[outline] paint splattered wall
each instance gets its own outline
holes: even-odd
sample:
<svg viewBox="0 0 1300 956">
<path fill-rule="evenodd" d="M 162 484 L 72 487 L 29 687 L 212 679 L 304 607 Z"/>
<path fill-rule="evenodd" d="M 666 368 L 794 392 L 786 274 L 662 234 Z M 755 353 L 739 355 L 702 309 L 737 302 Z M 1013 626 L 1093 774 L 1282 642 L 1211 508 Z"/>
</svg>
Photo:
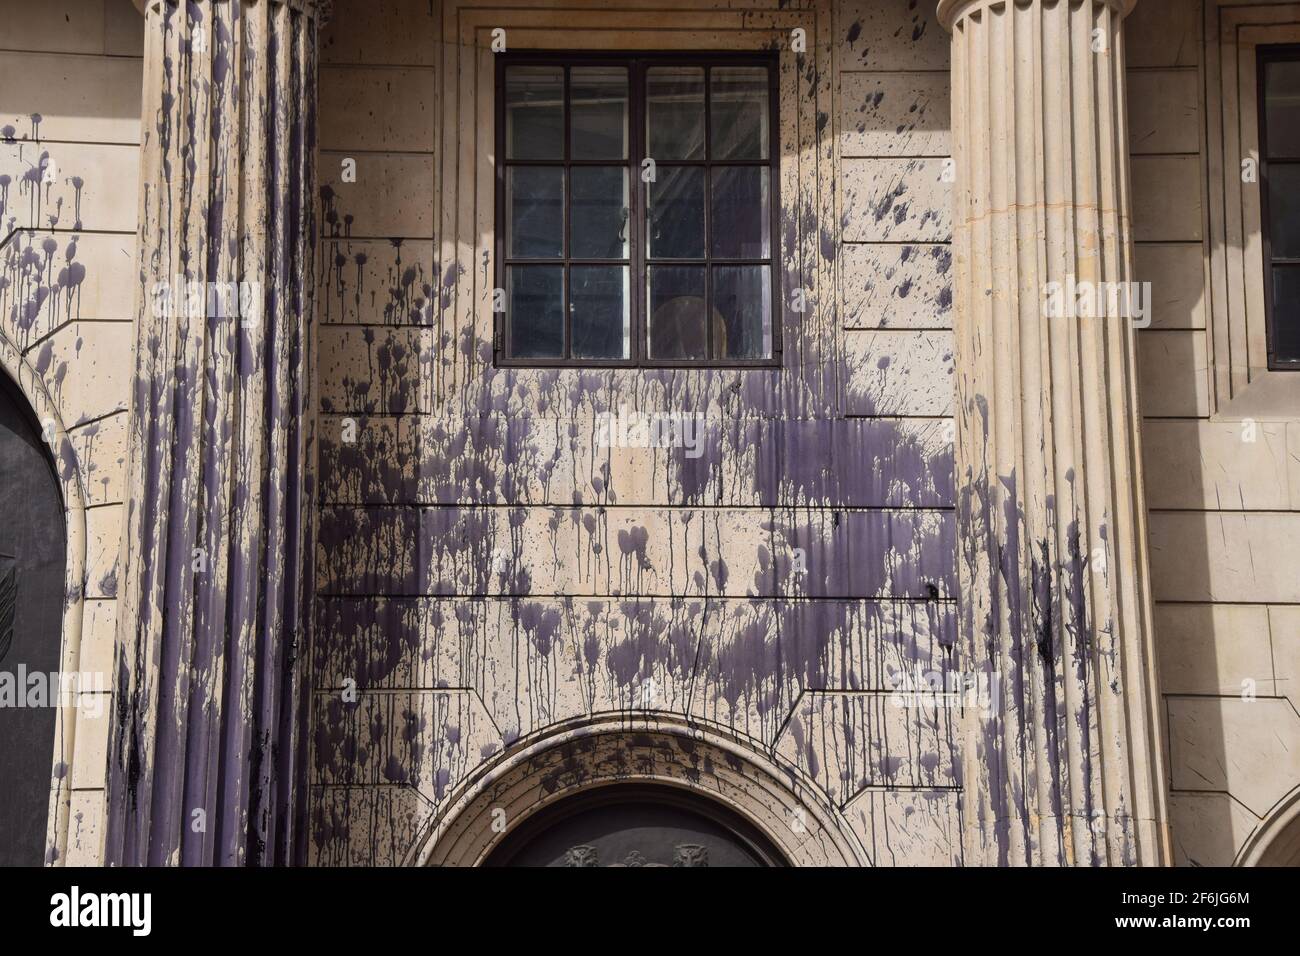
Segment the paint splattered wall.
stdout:
<svg viewBox="0 0 1300 956">
<path fill-rule="evenodd" d="M 81 568 L 81 582 L 70 582 L 64 631 L 64 670 L 79 662 L 81 672 L 102 674 L 107 692 L 113 649 L 131 359 L 143 21 L 129 0 L 54 0 L 38 4 L 0 1 L 0 285 L 0 343 L 16 360 L 19 384 L 32 401 L 37 417 L 58 432 L 55 454 L 68 508 L 70 564 Z M 47 855 L 73 864 L 98 862 L 108 724 L 112 707 L 102 707 L 96 720 L 85 710 L 75 726 L 61 724 L 60 735 L 73 743 L 75 759 L 56 762 L 52 798 L 52 831 L 63 826 L 67 849 Z"/>
<path fill-rule="evenodd" d="M 593 714 L 623 712 L 633 728 L 666 711 L 732 732 L 805 774 L 839 807 L 877 864 L 959 861 L 954 739 L 946 714 L 908 715 L 887 702 L 900 670 L 954 672 L 951 405 L 948 41 L 928 0 L 708 3 L 557 14 L 470 2 L 337 0 L 321 73 L 322 182 L 320 611 L 315 623 L 311 860 L 318 863 L 401 863 L 448 798 L 516 742 Z M 782 44 L 796 25 L 809 32 L 806 55 L 781 54 L 782 285 L 808 290 L 811 310 L 785 314 L 781 371 L 530 371 L 492 366 L 492 67 L 482 34 L 500 24 L 518 47 L 754 48 Z M 1204 42 L 1218 30 L 1219 5 L 1198 0 L 1144 0 L 1127 26 L 1137 273 L 1153 285 L 1153 325 L 1139 335 L 1154 587 L 1171 760 L 1176 853 L 1179 863 L 1229 863 L 1298 780 L 1300 586 L 1290 554 L 1300 502 L 1300 419 L 1286 402 L 1226 403 L 1219 349 L 1233 326 L 1219 299 L 1209 157 L 1229 117 L 1215 88 L 1223 67 Z M 77 615 L 82 668 L 109 667 L 114 621 L 129 376 L 140 103 L 140 20 L 129 0 L 0 1 L 0 334 L 59 425 L 59 477 L 84 499 Z M 68 861 L 96 860 L 107 725 L 83 719 L 75 729 L 76 760 L 56 764 L 54 803 L 66 806 Z M 702 415 L 705 453 L 600 447 L 597 416 L 621 409 Z"/>
<path fill-rule="evenodd" d="M 421 830 L 496 754 L 555 725 L 616 711 L 635 723 L 667 711 L 733 732 L 805 774 L 840 808 L 879 864 L 959 860 L 954 741 L 948 713 L 893 707 L 888 696 L 901 671 L 952 671 L 954 661 L 949 210 L 943 163 L 948 151 L 947 41 L 927 1 L 681 4 L 670 13 L 578 3 L 580 10 L 389 2 L 340 2 L 322 49 L 322 244 L 320 363 L 322 475 L 314 677 L 312 861 L 392 865 L 410 857 Z M 811 309 L 784 313 L 781 370 L 550 370 L 497 368 L 492 362 L 492 65 L 487 32 L 505 26 L 513 48 L 781 48 L 781 287 L 806 289 Z M 602 447 L 596 436 L 599 415 L 622 410 L 700 415 L 704 451 Z M 789 52 L 793 28 L 806 29 L 807 53 Z"/>
</svg>

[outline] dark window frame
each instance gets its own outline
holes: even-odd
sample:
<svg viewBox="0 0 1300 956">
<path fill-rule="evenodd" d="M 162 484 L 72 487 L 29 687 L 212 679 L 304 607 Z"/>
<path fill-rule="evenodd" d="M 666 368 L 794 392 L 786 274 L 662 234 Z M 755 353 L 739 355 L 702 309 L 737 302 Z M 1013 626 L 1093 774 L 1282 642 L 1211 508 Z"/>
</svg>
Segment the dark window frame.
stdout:
<svg viewBox="0 0 1300 956">
<path fill-rule="evenodd" d="M 572 265 L 614 263 L 571 257 L 569 169 L 582 166 L 605 167 L 625 165 L 629 178 L 628 240 L 630 351 L 628 359 L 541 358 L 509 356 L 507 311 L 494 312 L 493 355 L 497 367 L 598 368 L 770 369 L 782 367 L 782 328 L 785 311 L 782 296 L 780 240 L 780 135 L 779 56 L 776 52 L 517 51 L 495 55 L 495 150 L 494 271 L 496 288 L 505 288 L 507 264 L 533 261 L 506 255 L 507 171 L 511 165 L 565 168 L 564 201 L 564 256 L 545 263 L 564 266 L 564 351 L 571 352 L 571 314 L 568 308 L 568 275 Z M 693 167 L 705 169 L 705 258 L 692 260 L 646 260 L 647 184 L 641 181 L 641 164 L 646 157 L 646 68 L 659 66 L 703 67 L 705 71 L 705 154 L 702 160 L 655 160 L 656 168 Z M 647 266 L 659 263 L 698 266 L 705 270 L 706 302 L 711 307 L 714 265 L 765 265 L 769 268 L 772 336 L 771 357 L 756 359 L 731 359 L 714 356 L 712 309 L 706 310 L 706 339 L 710 356 L 704 359 L 662 359 L 649 356 Z M 571 160 L 570 97 L 570 67 L 625 66 L 629 70 L 628 155 L 627 160 Z M 505 92 L 506 68 L 513 66 L 562 66 L 564 87 L 563 159 L 557 160 L 507 160 L 505 152 L 506 113 Z M 769 168 L 769 257 L 762 259 L 714 259 L 709 248 L 711 207 L 711 170 L 714 165 Z M 714 160 L 712 154 L 711 67 L 750 66 L 768 69 L 769 153 L 767 160 Z"/>
<path fill-rule="evenodd" d="M 1300 44 L 1283 44 L 1279 45 L 1261 45 L 1256 48 L 1257 64 L 1256 106 L 1259 141 L 1259 171 L 1261 228 L 1263 248 L 1263 273 L 1267 352 L 1267 366 L 1270 371 L 1300 371 L 1300 355 L 1294 359 L 1277 358 L 1274 349 L 1275 335 L 1274 270 L 1279 265 L 1300 270 L 1300 258 L 1274 257 L 1272 251 L 1269 171 L 1270 163 L 1300 166 L 1300 156 L 1275 157 L 1270 160 L 1268 144 L 1268 132 L 1266 90 L 1266 73 L 1268 64 L 1275 62 L 1300 62 Z"/>
</svg>

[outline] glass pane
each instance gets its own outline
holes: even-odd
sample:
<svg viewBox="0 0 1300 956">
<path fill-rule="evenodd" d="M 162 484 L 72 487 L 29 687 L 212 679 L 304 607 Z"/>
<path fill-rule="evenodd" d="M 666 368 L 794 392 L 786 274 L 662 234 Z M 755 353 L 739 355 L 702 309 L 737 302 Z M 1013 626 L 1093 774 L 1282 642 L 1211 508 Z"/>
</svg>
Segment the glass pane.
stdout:
<svg viewBox="0 0 1300 956">
<path fill-rule="evenodd" d="M 713 313 L 715 350 L 721 359 L 770 359 L 772 352 L 772 317 L 769 266 L 725 266 L 713 268 Z"/>
<path fill-rule="evenodd" d="M 761 67 L 714 67 L 710 73 L 710 90 L 711 156 L 713 160 L 739 159 L 758 160 L 767 159 L 770 139 L 769 80 L 768 70 Z"/>
<path fill-rule="evenodd" d="M 563 358 L 563 266 L 508 266 L 508 287 L 507 318 L 509 325 L 509 354 L 516 358 Z"/>
<path fill-rule="evenodd" d="M 704 169 L 700 167 L 658 167 L 656 181 L 649 184 L 649 206 L 647 222 L 649 256 L 661 258 L 704 258 Z"/>
<path fill-rule="evenodd" d="M 570 272 L 570 305 L 572 344 L 571 350 L 573 358 L 596 359 L 626 359 L 629 355 L 631 337 L 628 288 L 628 266 L 572 266 Z"/>
<path fill-rule="evenodd" d="M 1300 62 L 1270 62 L 1265 65 L 1266 132 L 1268 157 L 1300 157 Z"/>
<path fill-rule="evenodd" d="M 704 160 L 704 68 L 657 67 L 646 70 L 647 104 L 646 122 L 647 134 L 647 155 L 657 161 L 674 160 Z"/>
<path fill-rule="evenodd" d="M 768 191 L 769 170 L 764 167 L 715 167 L 712 172 L 711 215 L 711 253 L 715 258 L 768 258 L 770 246 L 770 211 Z"/>
<path fill-rule="evenodd" d="M 573 67 L 570 72 L 570 157 L 577 160 L 625 159 L 627 155 L 627 129 L 628 81 L 626 69 L 613 67 Z"/>
<path fill-rule="evenodd" d="M 1272 335 L 1271 350 L 1274 360 L 1287 361 L 1300 361 L 1300 267 L 1294 266 L 1274 266 L 1273 277 L 1274 296 L 1272 318 Z"/>
<path fill-rule="evenodd" d="M 509 159 L 532 159 L 563 160 L 563 71 L 561 67 L 515 66 L 506 69 L 506 154 Z"/>
<path fill-rule="evenodd" d="M 650 266 L 647 272 L 650 358 L 663 360 L 704 359 L 708 358 L 705 320 L 706 306 L 705 271 L 703 267 L 687 266 Z"/>
<path fill-rule="evenodd" d="M 622 167 L 572 167 L 571 172 L 571 203 L 570 256 L 574 258 L 596 258 L 625 259 L 628 255 L 628 201 L 627 170 Z"/>
<path fill-rule="evenodd" d="M 1271 165 L 1268 169 L 1269 226 L 1271 254 L 1274 258 L 1285 258 L 1300 257 L 1300 164 Z"/>
<path fill-rule="evenodd" d="M 563 167 L 510 167 L 507 171 L 507 184 L 509 255 L 513 257 L 532 258 L 558 258 L 563 256 Z"/>
</svg>

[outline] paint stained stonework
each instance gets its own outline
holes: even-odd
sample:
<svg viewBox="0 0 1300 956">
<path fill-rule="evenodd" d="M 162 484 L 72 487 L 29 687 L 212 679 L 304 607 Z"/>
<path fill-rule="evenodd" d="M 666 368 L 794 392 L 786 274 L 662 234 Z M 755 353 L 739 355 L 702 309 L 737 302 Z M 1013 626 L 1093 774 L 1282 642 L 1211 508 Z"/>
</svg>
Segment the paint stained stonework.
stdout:
<svg viewBox="0 0 1300 956">
<path fill-rule="evenodd" d="M 842 186 L 835 170 L 837 116 L 833 31 L 844 29 L 830 3 L 799 11 L 753 13 L 753 34 L 735 42 L 760 48 L 802 23 L 812 35 L 808 54 L 781 54 L 783 208 L 781 212 L 783 288 L 811 290 L 808 314 L 784 310 L 782 370 L 529 370 L 492 366 L 491 259 L 476 239 L 462 250 L 451 235 L 491 209 L 461 207 L 474 177 L 436 189 L 445 233 L 384 235 L 385 228 L 418 228 L 428 217 L 385 209 L 398 186 L 387 166 L 359 158 L 357 184 L 338 178 L 339 164 L 322 159 L 321 396 L 321 507 L 317 552 L 319 617 L 314 663 L 312 855 L 320 863 L 401 862 L 457 796 L 512 753 L 560 728 L 614 714 L 650 730 L 662 719 L 685 719 L 702 739 L 723 732 L 817 786 L 871 859 L 888 833 L 912 833 L 946 863 L 961 858 L 954 732 L 947 715 L 894 706 L 888 694 L 903 672 L 956 670 L 952 451 L 940 419 L 951 404 L 951 378 L 929 373 L 953 357 L 942 335 L 889 343 L 887 354 L 846 335 L 842 255 L 863 216 L 883 224 L 874 239 L 925 241 L 926 258 L 946 274 L 947 194 L 929 185 L 925 159 L 870 171 Z M 601 448 L 596 434 L 600 415 L 667 411 L 701 416 L 702 450 Z M 439 55 L 466 77 L 486 52 L 445 35 Z M 450 125 L 469 104 L 449 91 L 437 105 Z M 877 793 L 916 795 L 898 815 Z M 399 127 L 400 106 L 376 103 L 371 110 Z M 947 325 L 948 296 L 929 318 L 931 327 Z M 360 142 L 322 143 L 331 158 Z"/>
<path fill-rule="evenodd" d="M 1125 1 L 676 0 L 663 10 L 585 0 L 508 6 L 489 0 L 151 0 L 86 0 L 76 17 L 29 28 L 0 0 L 17 52 L 0 52 L 0 362 L 45 425 L 69 520 L 62 661 L 109 673 L 107 720 L 61 718 L 51 781 L 49 863 L 467 865 L 483 862 L 508 829 L 571 795 L 616 782 L 669 784 L 716 800 L 756 824 L 789 861 L 809 865 L 1128 865 L 1258 856 L 1300 781 L 1290 633 L 1300 586 L 1275 553 L 1267 575 L 1240 571 L 1271 547 L 1262 531 L 1233 544 L 1237 517 L 1291 527 L 1300 436 L 1292 413 L 1262 423 L 1280 458 L 1273 497 L 1229 461 L 1256 450 L 1213 445 L 1204 366 L 1212 340 L 1200 225 L 1164 213 L 1169 193 L 1199 196 L 1199 144 L 1166 127 L 1212 109 L 1184 80 L 1213 61 L 1201 18 L 1218 0 L 1141 0 L 1121 29 Z M 780 178 L 776 265 L 783 296 L 779 369 L 503 368 L 494 363 L 494 29 L 515 49 L 593 49 L 616 35 L 628 49 L 778 51 Z M 1043 328 L 1024 279 L 1041 251 L 1044 274 L 1116 279 L 1153 272 L 1159 301 L 1153 331 Z M 259 317 L 157 314 L 152 288 L 174 278 L 259 283 Z M 601 419 L 662 412 L 698 423 L 696 448 L 607 447 Z M 1028 136 L 1051 145 L 1080 90 L 1092 97 L 1068 150 L 1044 153 L 1052 171 L 1092 169 L 1091 194 L 1059 196 L 1014 147 Z M 1027 16 L 1050 51 L 1025 87 L 998 38 Z M 1185 525 L 1225 503 L 1225 557 L 1180 577 L 1169 568 L 1208 549 Z M 1268 675 L 1224 665 L 1225 635 L 1263 632 Z M 1241 719 L 1232 696 L 1243 677 L 1257 678 L 1270 721 Z M 1269 763 L 1240 779 L 1226 744 Z M 934 696 L 976 682 L 984 700 Z M 1083 44 L 1101 27 L 1109 60 Z M 1181 97 L 1191 114 L 1147 107 Z M 1092 81 L 1061 85 L 1059 65 Z"/>
</svg>

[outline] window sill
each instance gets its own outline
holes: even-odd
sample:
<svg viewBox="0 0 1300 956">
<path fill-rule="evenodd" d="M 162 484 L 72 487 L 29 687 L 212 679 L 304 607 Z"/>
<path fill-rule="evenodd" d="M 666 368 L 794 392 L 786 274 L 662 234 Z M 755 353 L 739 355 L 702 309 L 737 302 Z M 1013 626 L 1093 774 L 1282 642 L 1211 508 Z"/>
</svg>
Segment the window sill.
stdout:
<svg viewBox="0 0 1300 956">
<path fill-rule="evenodd" d="M 1251 373 L 1251 382 L 1228 402 L 1220 404 L 1211 420 L 1222 421 L 1237 421 L 1248 418 L 1273 420 L 1300 418 L 1300 371 L 1254 369 Z"/>
</svg>

